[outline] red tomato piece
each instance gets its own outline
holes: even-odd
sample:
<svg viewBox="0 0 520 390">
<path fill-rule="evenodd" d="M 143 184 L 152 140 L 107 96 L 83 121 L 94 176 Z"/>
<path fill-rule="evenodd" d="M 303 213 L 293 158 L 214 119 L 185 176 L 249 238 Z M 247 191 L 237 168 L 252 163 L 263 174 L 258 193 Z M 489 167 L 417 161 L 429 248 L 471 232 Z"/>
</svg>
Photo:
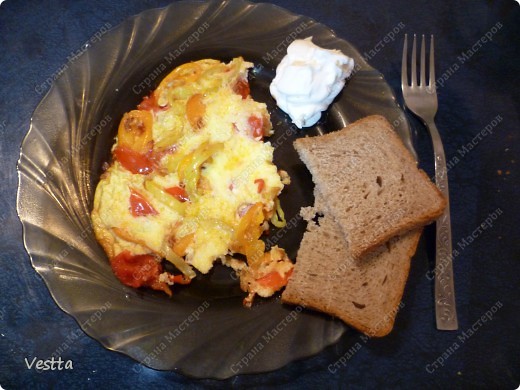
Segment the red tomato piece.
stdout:
<svg viewBox="0 0 520 390">
<path fill-rule="evenodd" d="M 188 195 L 185 189 L 181 187 L 177 186 L 173 186 L 175 187 L 166 188 L 165 190 L 166 192 L 174 197 L 181 202 L 185 202 L 190 200 Z"/>
<path fill-rule="evenodd" d="M 251 129 L 252 134 L 251 132 L 253 138 L 258 139 L 256 138 L 262 139 L 263 135 L 263 118 L 252 115 L 248 119 L 248 123 Z"/>
<path fill-rule="evenodd" d="M 281 276 L 278 272 L 274 271 L 269 273 L 262 277 L 256 280 L 260 285 L 277 290 L 285 286 L 289 278 L 292 274 L 293 269 L 289 270 L 291 271 L 286 272 L 284 276 Z"/>
<path fill-rule="evenodd" d="M 154 163 L 152 159 L 147 155 L 141 154 L 129 148 L 125 147 L 119 147 L 114 150 L 114 155 L 117 161 L 119 161 L 124 168 L 135 174 L 146 174 L 151 173 L 154 169 Z"/>
<path fill-rule="evenodd" d="M 262 179 L 257 179 L 253 182 L 258 185 L 258 193 L 261 193 L 265 187 L 265 181 Z"/>
<path fill-rule="evenodd" d="M 180 274 L 178 275 L 170 275 L 170 280 L 174 282 L 176 284 L 189 284 L 191 283 L 191 279 L 184 276 L 185 275 Z"/>
<path fill-rule="evenodd" d="M 130 200 L 129 198 L 130 204 L 130 210 L 133 216 L 135 217 L 151 215 L 157 215 L 158 213 L 153 207 L 153 206 L 149 204 L 147 200 L 135 190 L 131 189 Z"/>
<path fill-rule="evenodd" d="M 250 94 L 250 88 L 247 79 L 242 79 L 237 81 L 233 88 L 233 91 L 238 94 L 241 95 L 243 99 L 246 99 Z"/>
<path fill-rule="evenodd" d="M 162 265 L 157 261 L 153 255 L 133 255 L 128 251 L 125 250 L 110 260 L 111 266 L 115 275 L 124 284 L 136 288 L 144 286 L 148 286 L 150 287 L 157 282 L 159 276 L 162 271 Z"/>
</svg>

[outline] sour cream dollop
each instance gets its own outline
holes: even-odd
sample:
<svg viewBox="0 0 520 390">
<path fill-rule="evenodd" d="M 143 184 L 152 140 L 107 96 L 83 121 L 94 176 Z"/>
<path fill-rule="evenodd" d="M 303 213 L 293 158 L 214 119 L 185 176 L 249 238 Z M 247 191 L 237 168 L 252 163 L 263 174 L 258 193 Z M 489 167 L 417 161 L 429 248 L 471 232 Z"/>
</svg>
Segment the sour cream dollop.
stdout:
<svg viewBox="0 0 520 390">
<path fill-rule="evenodd" d="M 299 128 L 312 126 L 321 118 L 321 111 L 325 111 L 345 85 L 345 80 L 352 72 L 355 61 L 338 50 L 330 50 L 322 48 L 314 44 L 311 37 L 305 39 L 293 41 L 287 48 L 287 54 L 281 61 L 276 70 L 276 75 L 270 86 L 270 91 L 280 108 L 290 116 L 294 124 Z"/>
</svg>

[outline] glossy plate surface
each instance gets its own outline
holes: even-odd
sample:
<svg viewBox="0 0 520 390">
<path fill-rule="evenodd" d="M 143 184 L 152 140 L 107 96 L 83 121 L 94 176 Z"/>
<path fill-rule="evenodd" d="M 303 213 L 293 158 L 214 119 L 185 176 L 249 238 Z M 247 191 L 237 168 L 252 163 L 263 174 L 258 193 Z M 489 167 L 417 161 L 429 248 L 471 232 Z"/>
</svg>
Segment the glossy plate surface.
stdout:
<svg viewBox="0 0 520 390">
<path fill-rule="evenodd" d="M 256 64 L 250 76 L 253 98 L 267 103 L 275 130 L 271 141 L 275 146 L 275 163 L 290 174 L 292 182 L 281 197 L 289 226 L 282 230 L 272 230 L 267 241 L 285 247 L 290 257 L 295 257 L 305 226 L 298 216 L 299 208 L 313 203 L 311 177 L 293 149 L 292 140 L 305 134 L 314 135 L 336 130 L 357 119 L 370 114 L 382 114 L 390 120 L 409 148 L 413 150 L 408 124 L 381 74 L 369 66 L 349 43 L 336 37 L 327 27 L 269 4 L 254 4 L 243 1 L 212 1 L 208 2 L 177 2 L 166 8 L 149 10 L 128 20 L 112 30 L 68 66 L 35 111 L 29 131 L 22 145 L 19 166 L 18 212 L 24 228 L 24 241 L 34 267 L 43 278 L 59 307 L 74 317 L 85 332 L 108 348 L 125 353 L 148 367 L 164 370 L 177 370 L 189 376 L 223 378 L 239 374 L 263 372 L 279 368 L 292 361 L 315 354 L 338 340 L 349 329 L 340 322 L 321 314 L 282 305 L 278 298 L 257 301 L 251 311 L 242 307 L 243 294 L 229 269 L 219 265 L 207 275 L 200 275 L 190 286 L 176 288 L 171 299 L 163 294 L 126 288 L 113 276 L 106 256 L 94 238 L 89 217 L 94 193 L 103 165 L 110 157 L 110 149 L 122 114 L 132 109 L 176 66 L 189 61 L 204 58 L 227 60 L 239 55 Z M 317 125 L 302 132 L 292 126 L 286 115 L 277 109 L 267 90 L 276 66 L 292 40 L 310 36 L 320 46 L 339 49 L 354 59 L 357 65 L 355 73 L 343 91 Z"/>
</svg>

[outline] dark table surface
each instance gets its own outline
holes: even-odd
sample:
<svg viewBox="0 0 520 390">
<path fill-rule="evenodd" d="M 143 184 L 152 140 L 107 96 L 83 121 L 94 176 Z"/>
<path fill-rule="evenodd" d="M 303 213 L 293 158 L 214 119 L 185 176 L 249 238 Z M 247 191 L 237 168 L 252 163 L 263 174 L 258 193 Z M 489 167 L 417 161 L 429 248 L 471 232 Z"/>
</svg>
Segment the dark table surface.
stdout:
<svg viewBox="0 0 520 390">
<path fill-rule="evenodd" d="M 402 40 L 405 32 L 435 34 L 440 109 L 435 121 L 442 135 L 448 160 L 451 164 L 449 172 L 454 247 L 457 251 L 454 266 L 460 328 L 454 332 L 435 331 L 431 281 L 424 276 L 432 266 L 435 233 L 430 227 L 423 236 L 419 248 L 429 256 L 415 258 L 394 332 L 383 340 L 368 340 L 353 356 L 341 345 L 329 347 L 316 356 L 292 363 L 274 372 L 257 375 L 240 375 L 225 381 L 189 378 L 174 372 L 161 372 L 146 368 L 134 371 L 135 362 L 129 357 L 106 349 L 97 341 L 82 333 L 62 356 L 73 363 L 73 370 L 37 372 L 27 368 L 25 359 L 40 358 L 61 344 L 64 335 L 79 329 L 76 321 L 57 307 L 41 278 L 32 267 L 22 241 L 22 228 L 16 212 L 17 164 L 20 144 L 29 127 L 31 115 L 46 91 L 45 82 L 104 24 L 113 26 L 146 9 L 165 6 L 172 2 L 163 0 L 63 1 L 6 0 L 0 3 L 0 153 L 1 238 L 0 243 L 0 387 L 5 389 L 37 387 L 80 388 L 108 388 L 164 386 L 181 387 L 256 386 L 370 388 L 424 386 L 428 388 L 458 387 L 516 389 L 520 383 L 520 267 L 518 146 L 519 136 L 520 5 L 514 0 L 444 1 L 381 0 L 357 1 L 281 0 L 272 2 L 298 14 L 304 14 L 332 28 L 338 36 L 349 41 L 370 58 L 369 63 L 383 74 L 400 99 L 400 75 Z M 411 119 L 421 165 L 430 175 L 433 171 L 432 149 L 427 133 L 417 120 Z M 394 39 L 383 39 L 397 27 Z"/>
</svg>

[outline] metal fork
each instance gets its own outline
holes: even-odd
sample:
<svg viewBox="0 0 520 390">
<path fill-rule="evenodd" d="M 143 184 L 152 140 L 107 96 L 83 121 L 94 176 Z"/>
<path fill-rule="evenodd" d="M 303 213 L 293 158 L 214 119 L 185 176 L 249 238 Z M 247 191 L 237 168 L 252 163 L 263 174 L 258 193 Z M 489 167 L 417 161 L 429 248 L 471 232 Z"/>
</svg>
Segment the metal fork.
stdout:
<svg viewBox="0 0 520 390">
<path fill-rule="evenodd" d="M 422 35 L 420 58 L 420 76 L 419 83 L 417 83 L 416 49 L 416 35 L 414 34 L 412 51 L 411 68 L 411 86 L 408 82 L 407 59 L 407 51 L 408 43 L 407 34 L 405 34 L 402 62 L 402 89 L 406 107 L 424 122 L 430 133 L 433 145 L 435 161 L 435 182 L 447 201 L 447 207 L 436 223 L 436 250 L 435 273 L 435 308 L 437 330 L 457 330 L 458 326 L 453 279 L 451 229 L 447 170 L 444 150 L 440 136 L 434 121 L 438 106 L 435 78 L 434 55 L 434 38 L 432 34 L 430 42 L 429 73 L 428 85 L 426 81 L 425 37 Z"/>
</svg>

